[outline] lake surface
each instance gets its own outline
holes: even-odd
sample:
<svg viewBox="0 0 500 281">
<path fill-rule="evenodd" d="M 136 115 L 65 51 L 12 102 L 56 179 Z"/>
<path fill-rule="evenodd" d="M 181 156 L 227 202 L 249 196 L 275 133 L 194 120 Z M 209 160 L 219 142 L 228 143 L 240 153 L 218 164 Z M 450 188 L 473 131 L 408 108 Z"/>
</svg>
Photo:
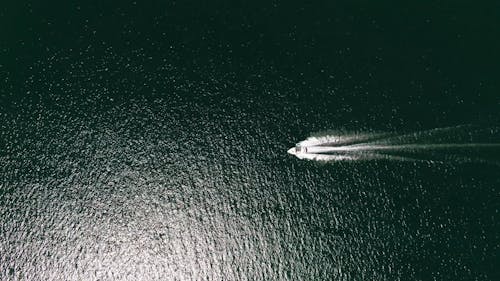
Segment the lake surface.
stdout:
<svg viewBox="0 0 500 281">
<path fill-rule="evenodd" d="M 41 4 L 15 4 L 1 9 L 0 91 L 0 280 L 499 280 L 499 200 L 500 171 L 498 151 L 487 161 L 435 161 L 431 158 L 416 162 L 385 159 L 322 162 L 301 160 L 285 152 L 299 141 L 326 131 L 405 134 L 447 127 L 458 129 L 440 136 L 475 143 L 500 143 L 499 27 L 498 4 L 479 6 L 418 6 L 350 4 L 238 3 L 201 4 L 194 1 L 167 4 L 157 1 L 146 4 L 63 4 L 48 7 Z"/>
</svg>

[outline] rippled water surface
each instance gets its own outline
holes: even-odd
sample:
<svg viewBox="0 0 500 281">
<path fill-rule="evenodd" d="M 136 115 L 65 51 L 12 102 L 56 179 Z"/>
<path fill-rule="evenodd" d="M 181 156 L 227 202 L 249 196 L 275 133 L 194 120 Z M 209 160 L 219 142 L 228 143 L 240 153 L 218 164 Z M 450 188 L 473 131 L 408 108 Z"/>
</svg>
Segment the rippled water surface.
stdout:
<svg viewBox="0 0 500 281">
<path fill-rule="evenodd" d="M 438 128 L 474 125 L 460 131 L 460 140 L 475 143 L 500 143 L 498 85 L 493 58 L 486 59 L 475 44 L 500 47 L 499 41 L 488 37 L 497 22 L 492 15 L 477 13 L 477 27 L 468 27 L 462 7 L 441 8 L 426 16 L 398 6 L 394 15 L 379 7 L 364 6 L 242 5 L 208 7 L 154 4 L 117 7 L 62 5 L 54 10 L 34 4 L 7 8 L 15 14 L 1 13 L 2 23 L 19 21 L 1 42 L 0 88 L 0 280 L 495 280 L 499 275 L 499 176 L 498 151 L 490 153 L 490 161 L 440 161 L 422 156 L 422 161 L 375 160 L 318 162 L 302 160 L 286 153 L 288 148 L 320 131 L 405 134 Z M 479 31 L 486 35 L 478 44 L 474 36 Z M 458 135 L 450 133 L 445 140 L 452 143 Z M 463 58 L 463 67 L 456 67 L 456 58 Z"/>
</svg>

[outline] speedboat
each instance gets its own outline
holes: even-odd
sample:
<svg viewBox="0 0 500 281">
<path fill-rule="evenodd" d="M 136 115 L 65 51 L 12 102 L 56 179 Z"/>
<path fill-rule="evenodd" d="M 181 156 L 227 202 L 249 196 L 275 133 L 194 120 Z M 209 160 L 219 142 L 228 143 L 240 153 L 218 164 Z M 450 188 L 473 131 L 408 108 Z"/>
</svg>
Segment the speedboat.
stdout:
<svg viewBox="0 0 500 281">
<path fill-rule="evenodd" d="M 309 151 L 307 151 L 307 147 L 302 146 L 298 145 L 295 145 L 297 146 L 291 148 L 287 151 L 289 154 L 296 155 L 296 156 L 301 154 L 305 154 Z"/>
</svg>

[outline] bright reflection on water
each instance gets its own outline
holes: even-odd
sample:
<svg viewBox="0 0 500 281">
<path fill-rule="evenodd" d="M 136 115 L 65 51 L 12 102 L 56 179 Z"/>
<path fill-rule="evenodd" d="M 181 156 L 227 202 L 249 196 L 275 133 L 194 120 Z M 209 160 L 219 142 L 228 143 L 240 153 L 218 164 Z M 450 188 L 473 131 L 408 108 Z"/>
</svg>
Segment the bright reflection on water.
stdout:
<svg viewBox="0 0 500 281">
<path fill-rule="evenodd" d="M 382 279 L 394 271 L 391 250 L 399 241 L 394 227 L 392 214 L 381 211 L 393 205 L 390 198 L 373 190 L 356 191 L 343 187 L 348 183 L 355 186 L 369 180 L 365 175 L 340 167 L 329 169 L 308 168 L 296 166 L 295 160 L 282 152 L 282 144 L 272 140 L 272 135 L 259 133 L 259 125 L 250 119 L 240 119 L 239 123 L 208 124 L 201 118 L 193 118 L 179 128 L 163 108 L 168 108 L 164 101 L 150 107 L 145 101 L 132 105 L 121 105 L 100 116 L 93 116 L 94 121 L 83 118 L 68 120 L 68 116 L 48 111 L 49 122 L 32 125 L 25 123 L 34 133 L 2 158 L 3 190 L 1 199 L 2 227 L 2 275 L 17 280 L 163 280 L 167 277 L 172 280 L 267 280 L 334 277 L 343 279 L 353 275 Z M 134 107 L 138 109 L 134 118 L 128 116 Z M 21 127 L 15 127 L 11 132 L 21 132 Z M 338 168 L 345 172 L 332 174 Z M 384 244 L 388 236 L 392 244 Z M 366 198 L 359 202 L 358 195 Z"/>
<path fill-rule="evenodd" d="M 24 85 L 31 93 L 10 111 L 0 115 L 2 150 L 0 157 L 1 184 L 0 189 L 0 280 L 402 280 L 429 279 L 440 276 L 489 278 L 481 269 L 491 264 L 496 244 L 489 231 L 494 223 L 495 206 L 490 202 L 498 187 L 497 167 L 468 165 L 461 166 L 393 161 L 337 162 L 325 165 L 296 159 L 284 152 L 300 135 L 291 129 L 290 120 L 295 120 L 298 128 L 309 128 L 322 118 L 309 118 L 315 113 L 299 107 L 280 93 L 293 90 L 286 80 L 258 82 L 267 92 L 264 100 L 239 93 L 258 93 L 253 87 L 212 71 L 199 71 L 204 77 L 193 80 L 161 60 L 149 60 L 139 55 L 133 62 L 110 55 L 101 62 L 95 58 L 66 59 L 62 55 L 34 67 L 33 78 Z M 146 91 L 147 96 L 120 98 L 112 93 Z M 168 98 L 151 94 L 158 89 L 165 91 Z M 41 71 L 47 64 L 59 72 Z M 138 66 L 149 63 L 150 71 Z M 144 80 L 127 80 L 128 75 Z M 482 262 L 471 257 L 483 257 Z M 311 113 L 302 119 L 303 112 Z"/>
</svg>

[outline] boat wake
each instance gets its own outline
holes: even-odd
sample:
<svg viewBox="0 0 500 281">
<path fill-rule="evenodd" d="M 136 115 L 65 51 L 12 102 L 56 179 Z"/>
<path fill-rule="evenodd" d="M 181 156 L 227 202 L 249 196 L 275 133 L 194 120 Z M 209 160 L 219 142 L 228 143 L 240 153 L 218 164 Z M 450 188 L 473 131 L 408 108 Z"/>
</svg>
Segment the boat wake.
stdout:
<svg viewBox="0 0 500 281">
<path fill-rule="evenodd" d="M 464 125 L 455 127 L 437 128 L 431 130 L 415 132 L 410 134 L 378 133 L 353 133 L 349 134 L 341 133 L 318 134 L 298 143 L 294 147 L 289 149 L 288 153 L 302 159 L 322 161 L 369 160 L 382 159 L 404 161 L 441 161 L 470 162 L 487 162 L 500 165 L 500 128 L 485 128 L 469 125 Z"/>
</svg>

